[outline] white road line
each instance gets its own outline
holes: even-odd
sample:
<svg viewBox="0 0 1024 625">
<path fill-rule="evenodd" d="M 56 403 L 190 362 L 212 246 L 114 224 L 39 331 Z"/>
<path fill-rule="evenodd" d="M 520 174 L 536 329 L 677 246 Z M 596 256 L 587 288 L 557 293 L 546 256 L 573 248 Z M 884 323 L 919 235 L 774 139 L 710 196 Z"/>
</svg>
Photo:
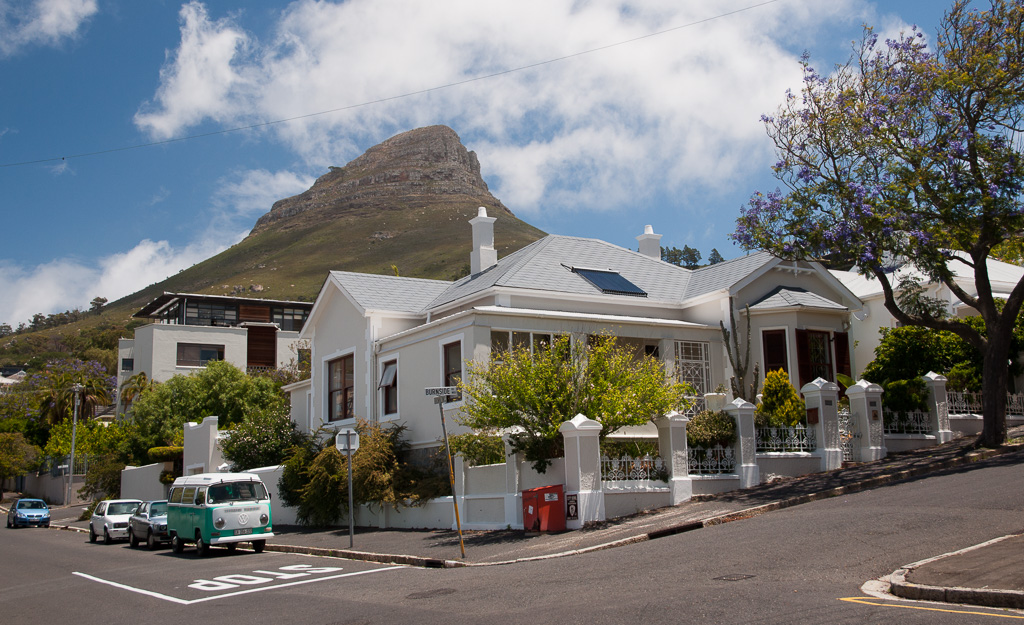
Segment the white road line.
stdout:
<svg viewBox="0 0 1024 625">
<path fill-rule="evenodd" d="M 314 578 L 269 586 L 263 586 L 212 596 L 189 600 L 182 599 L 157 592 L 131 586 L 79 572 L 72 572 L 72 574 L 93 581 L 140 594 L 183 605 L 188 605 L 247 594 L 323 581 L 386 571 L 408 568 L 403 566 L 394 566 L 386 568 L 375 569 Z"/>
</svg>

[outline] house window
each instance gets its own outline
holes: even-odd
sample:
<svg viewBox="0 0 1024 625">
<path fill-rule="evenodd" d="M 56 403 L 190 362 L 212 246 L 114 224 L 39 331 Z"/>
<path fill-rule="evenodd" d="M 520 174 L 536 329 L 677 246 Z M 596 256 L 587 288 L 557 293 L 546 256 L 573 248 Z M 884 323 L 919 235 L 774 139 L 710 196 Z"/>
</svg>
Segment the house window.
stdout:
<svg viewBox="0 0 1024 625">
<path fill-rule="evenodd" d="M 786 332 L 783 328 L 774 330 L 764 330 L 762 333 L 764 368 L 764 374 L 781 369 L 788 374 L 788 361 Z"/>
<path fill-rule="evenodd" d="M 443 345 L 443 386 L 457 386 L 462 378 L 462 369 L 463 363 L 462 358 L 461 341 L 455 342 Z M 453 398 L 457 401 L 461 399 L 461 394 Z"/>
<path fill-rule="evenodd" d="M 180 343 L 177 346 L 177 366 L 185 366 L 200 367 L 205 366 L 211 361 L 223 361 L 225 349 L 223 345 L 212 345 Z"/>
<path fill-rule="evenodd" d="M 328 362 L 329 421 L 339 421 L 353 418 L 354 388 L 354 358 L 351 354 Z"/>
<path fill-rule="evenodd" d="M 272 311 L 272 321 L 278 325 L 282 331 L 300 331 L 302 328 L 308 316 L 308 310 L 297 308 L 274 308 Z"/>
<path fill-rule="evenodd" d="M 378 388 L 381 390 L 383 410 L 384 415 L 392 415 L 398 413 L 398 388 L 397 361 L 390 361 L 385 363 L 384 367 Z"/>
<path fill-rule="evenodd" d="M 823 331 L 797 330 L 796 332 L 800 387 L 820 377 L 828 381 L 834 381 L 834 374 L 830 333 Z"/>
<path fill-rule="evenodd" d="M 133 371 L 134 367 L 134 358 L 121 358 L 121 371 Z"/>
<path fill-rule="evenodd" d="M 508 352 L 510 348 L 528 350 L 532 353 L 550 348 L 553 336 L 549 333 L 535 333 L 520 331 L 491 330 L 491 349 L 493 357 Z"/>
<path fill-rule="evenodd" d="M 711 369 L 709 343 L 705 342 L 683 341 L 675 341 L 676 374 L 678 381 L 690 384 L 698 396 L 710 392 L 711 384 Z"/>
<path fill-rule="evenodd" d="M 220 304 L 205 302 L 188 301 L 186 307 L 186 316 L 185 323 L 189 325 L 212 326 L 236 326 L 238 321 L 238 312 L 235 306 L 228 304 Z"/>
</svg>

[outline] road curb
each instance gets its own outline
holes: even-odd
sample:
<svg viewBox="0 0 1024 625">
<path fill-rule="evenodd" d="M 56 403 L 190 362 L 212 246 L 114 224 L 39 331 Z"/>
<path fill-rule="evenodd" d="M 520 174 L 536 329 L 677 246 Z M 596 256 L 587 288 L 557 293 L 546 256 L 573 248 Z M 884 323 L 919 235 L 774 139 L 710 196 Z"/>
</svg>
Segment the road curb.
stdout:
<svg viewBox="0 0 1024 625">
<path fill-rule="evenodd" d="M 890 592 L 894 595 L 905 599 L 985 606 L 995 608 L 1024 609 L 1024 592 L 1014 590 L 956 587 L 944 587 L 913 583 L 907 580 L 908 575 L 918 568 L 928 563 L 968 552 L 1000 542 L 1007 539 L 1019 536 L 1021 534 L 1011 534 L 984 543 L 904 566 L 892 573 L 889 578 Z"/>
<path fill-rule="evenodd" d="M 381 554 L 348 550 L 287 545 L 266 545 L 267 550 L 325 556 L 430 568 L 452 568 L 508 565 L 581 555 L 647 541 L 713 526 L 752 518 L 766 513 L 812 502 L 868 490 L 903 480 L 943 470 L 973 463 L 1024 449 L 1024 443 L 1005 444 L 998 448 L 977 450 L 958 456 L 916 467 L 888 473 L 830 489 L 780 500 L 704 519 L 669 526 L 634 536 L 589 547 L 550 554 L 490 562 L 467 562 L 460 560 L 445 560 L 395 554 Z"/>
</svg>

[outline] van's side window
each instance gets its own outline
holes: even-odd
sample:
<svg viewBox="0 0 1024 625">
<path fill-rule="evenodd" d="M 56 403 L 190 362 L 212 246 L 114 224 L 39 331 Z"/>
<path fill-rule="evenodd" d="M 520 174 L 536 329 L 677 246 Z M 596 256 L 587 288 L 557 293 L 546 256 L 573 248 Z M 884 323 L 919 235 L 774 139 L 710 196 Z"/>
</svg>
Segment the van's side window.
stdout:
<svg viewBox="0 0 1024 625">
<path fill-rule="evenodd" d="M 182 503 L 187 505 L 191 505 L 194 501 L 195 495 L 195 490 L 196 490 L 194 486 L 186 486 L 183 491 L 182 498 Z"/>
<path fill-rule="evenodd" d="M 202 486 L 197 488 L 195 499 L 195 505 L 204 505 L 206 502 L 206 487 Z"/>
<path fill-rule="evenodd" d="M 182 487 L 176 487 L 172 489 L 169 499 L 170 503 L 181 503 L 182 493 Z"/>
</svg>

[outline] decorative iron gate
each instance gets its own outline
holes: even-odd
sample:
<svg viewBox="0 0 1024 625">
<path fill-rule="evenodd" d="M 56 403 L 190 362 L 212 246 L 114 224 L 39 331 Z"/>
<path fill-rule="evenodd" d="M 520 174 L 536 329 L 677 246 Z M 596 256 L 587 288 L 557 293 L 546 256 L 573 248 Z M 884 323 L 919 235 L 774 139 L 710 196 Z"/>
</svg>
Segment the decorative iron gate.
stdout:
<svg viewBox="0 0 1024 625">
<path fill-rule="evenodd" d="M 859 440 L 862 435 L 859 431 L 857 420 L 853 418 L 851 411 L 847 408 L 841 408 L 838 413 L 838 417 L 840 441 L 844 462 L 849 462 L 854 460 L 854 453 L 855 441 Z"/>
</svg>

